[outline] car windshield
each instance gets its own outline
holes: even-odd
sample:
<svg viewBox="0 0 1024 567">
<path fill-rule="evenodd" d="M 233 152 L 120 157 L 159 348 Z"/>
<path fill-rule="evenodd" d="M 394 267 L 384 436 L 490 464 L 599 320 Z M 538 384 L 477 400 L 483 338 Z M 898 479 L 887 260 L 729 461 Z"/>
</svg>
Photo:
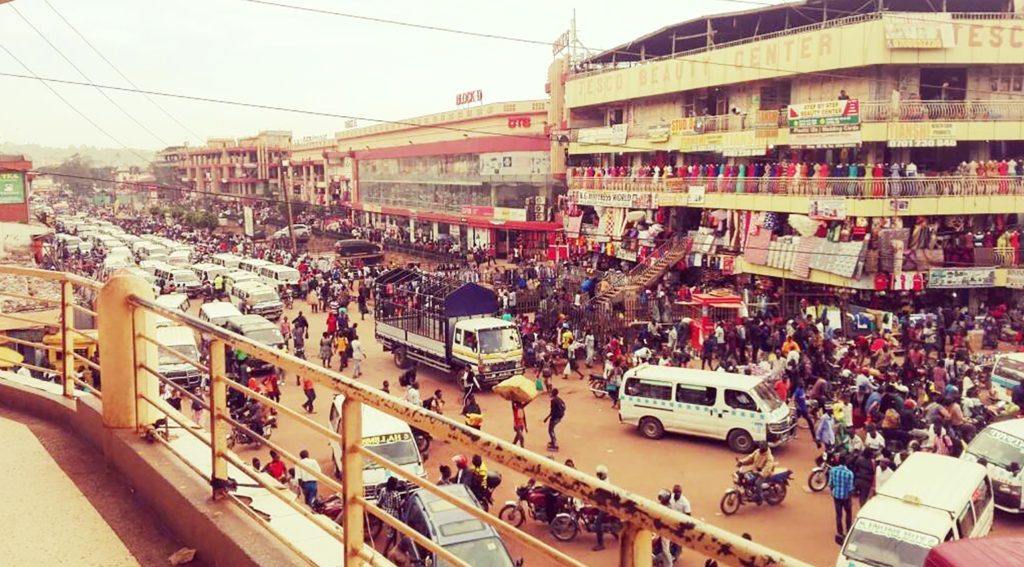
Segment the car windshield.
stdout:
<svg viewBox="0 0 1024 567">
<path fill-rule="evenodd" d="M 998 358 L 992 371 L 991 375 L 991 379 L 994 384 L 1010 389 L 1024 381 L 1024 361 L 1016 360 L 1010 355 L 1006 355 Z"/>
<path fill-rule="evenodd" d="M 263 329 L 250 330 L 245 333 L 245 336 L 249 338 L 269 346 L 276 346 L 284 343 L 283 337 L 277 328 L 261 328 Z"/>
<path fill-rule="evenodd" d="M 370 437 L 363 439 L 363 446 L 373 453 L 397 465 L 407 465 L 419 462 L 419 455 L 415 444 L 410 433 L 402 433 L 395 435 Z M 379 464 L 368 459 L 364 459 L 364 469 L 382 468 Z M 381 442 L 382 438 L 392 438 L 397 436 L 398 442 Z"/>
<path fill-rule="evenodd" d="M 495 536 L 483 539 L 469 541 L 447 546 L 447 550 L 470 565 L 477 567 L 514 567 L 514 564 L 501 540 Z M 449 567 L 452 565 L 443 560 L 438 560 L 435 565 Z"/>
<path fill-rule="evenodd" d="M 863 518 L 857 521 L 843 551 L 843 555 L 848 559 L 876 567 L 918 567 L 924 564 L 925 559 L 930 549 L 940 543 L 937 537 Z"/>
<path fill-rule="evenodd" d="M 189 271 L 183 271 L 181 272 L 175 272 L 174 277 L 177 282 L 184 283 L 198 283 L 198 278 L 193 272 Z"/>
<path fill-rule="evenodd" d="M 783 402 L 778 396 L 774 389 L 769 386 L 766 382 L 762 381 L 754 387 L 754 392 L 761 401 L 765 404 L 769 411 L 772 411 L 782 406 Z"/>
<path fill-rule="evenodd" d="M 1012 463 L 1024 464 L 1024 439 L 1019 438 L 991 428 L 987 428 L 974 439 L 967 448 L 967 452 L 977 457 L 984 458 L 987 462 L 1005 469 L 1009 469 Z"/>
<path fill-rule="evenodd" d="M 165 345 L 166 347 L 187 357 L 193 360 L 199 360 L 199 354 L 195 345 L 189 344 L 183 344 L 181 345 Z M 178 364 L 187 364 L 180 358 L 162 349 L 159 349 L 159 364 L 163 365 Z"/>
<path fill-rule="evenodd" d="M 487 354 L 505 352 L 520 348 L 520 340 L 519 335 L 515 328 L 510 327 L 508 328 L 484 330 L 480 331 L 479 335 L 480 353 Z"/>
<path fill-rule="evenodd" d="M 256 303 L 263 303 L 268 302 L 279 301 L 279 298 L 276 293 L 270 290 L 252 292 L 251 296 L 252 300 Z"/>
</svg>

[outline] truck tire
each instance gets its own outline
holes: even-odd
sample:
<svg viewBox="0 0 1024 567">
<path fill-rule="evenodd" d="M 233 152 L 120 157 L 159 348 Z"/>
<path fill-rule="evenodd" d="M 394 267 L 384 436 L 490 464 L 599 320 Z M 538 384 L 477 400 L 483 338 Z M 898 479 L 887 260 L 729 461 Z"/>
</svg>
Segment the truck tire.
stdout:
<svg viewBox="0 0 1024 567">
<path fill-rule="evenodd" d="M 414 362 L 409 357 L 405 347 L 396 347 L 393 352 L 394 363 L 399 369 L 405 370 L 411 367 Z"/>
</svg>

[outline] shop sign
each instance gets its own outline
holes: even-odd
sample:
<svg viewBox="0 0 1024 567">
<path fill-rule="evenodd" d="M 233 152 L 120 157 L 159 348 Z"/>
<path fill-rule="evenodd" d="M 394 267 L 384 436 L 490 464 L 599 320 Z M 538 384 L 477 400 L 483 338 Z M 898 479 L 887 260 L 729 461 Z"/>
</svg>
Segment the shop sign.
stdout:
<svg viewBox="0 0 1024 567">
<path fill-rule="evenodd" d="M 929 271 L 928 288 L 982 288 L 995 286 L 996 270 L 992 268 L 934 268 Z"/>
<path fill-rule="evenodd" d="M 800 148 L 831 148 L 857 146 L 861 144 L 862 139 L 860 130 L 859 101 L 855 99 L 849 99 L 797 104 L 788 106 L 788 123 L 790 131 L 790 146 Z"/>
<path fill-rule="evenodd" d="M 907 15 L 901 15 L 885 13 L 882 14 L 886 45 L 890 49 L 943 49 L 955 47 L 956 43 L 951 15 L 947 13 L 922 13 Z"/>
<path fill-rule="evenodd" d="M 808 215 L 811 219 L 830 221 L 846 219 L 846 205 L 845 198 L 840 197 L 838 198 L 810 198 Z"/>
<path fill-rule="evenodd" d="M 466 215 L 488 217 L 492 217 L 494 212 L 494 208 L 487 206 L 463 206 L 461 209 L 461 214 Z"/>
<path fill-rule="evenodd" d="M 612 145 L 624 145 L 627 139 L 628 129 L 628 125 L 624 123 L 622 124 L 618 124 L 611 126 L 610 143 Z"/>
<path fill-rule="evenodd" d="M 607 127 L 598 127 L 596 128 L 581 128 L 577 134 L 577 141 L 581 144 L 597 144 L 602 145 L 611 143 L 612 129 Z"/>
<path fill-rule="evenodd" d="M 24 174 L 19 172 L 5 172 L 0 174 L 0 204 L 20 204 L 25 202 L 25 191 Z"/>
<path fill-rule="evenodd" d="M 767 152 L 767 144 L 765 140 L 757 138 L 755 130 L 745 130 L 741 131 L 724 133 L 722 140 L 721 153 L 727 157 L 756 156 L 764 156 Z"/>
<path fill-rule="evenodd" d="M 527 116 L 512 116 L 507 119 L 507 124 L 509 129 L 522 128 L 529 128 L 531 125 L 531 117 Z"/>
<path fill-rule="evenodd" d="M 673 120 L 670 125 L 670 131 L 671 135 L 678 135 L 686 133 L 691 133 L 695 131 L 696 122 L 696 118 L 692 117 L 687 118 L 681 118 Z"/>
<path fill-rule="evenodd" d="M 1006 282 L 1005 287 L 1015 289 L 1024 289 L 1024 269 L 1008 269 L 1006 272 Z"/>
<path fill-rule="evenodd" d="M 955 126 L 952 122 L 889 122 L 887 126 L 888 130 L 887 143 L 888 147 L 902 148 L 911 147 L 952 147 L 957 145 Z"/>
<path fill-rule="evenodd" d="M 382 210 L 380 204 L 367 203 L 362 204 L 362 208 L 364 211 L 376 213 L 381 213 Z"/>
<path fill-rule="evenodd" d="M 526 221 L 526 210 L 519 208 L 493 207 L 493 218 L 502 220 L 515 221 Z"/>
<path fill-rule="evenodd" d="M 615 253 L 615 257 L 621 260 L 633 262 L 636 262 L 638 258 L 637 251 L 627 249 L 623 247 L 619 247 Z"/>
<path fill-rule="evenodd" d="M 723 142 L 723 135 L 719 133 L 711 134 L 699 134 L 687 136 L 683 136 L 680 143 L 680 151 L 692 153 L 701 152 L 720 152 Z"/>
<path fill-rule="evenodd" d="M 897 213 L 905 211 L 909 209 L 909 205 L 910 201 L 906 199 L 889 199 L 889 208 L 893 213 Z"/>
<path fill-rule="evenodd" d="M 689 193 L 685 191 L 676 191 L 674 192 L 667 192 L 659 193 L 657 200 L 659 207 L 681 207 L 689 204 Z"/>
<path fill-rule="evenodd" d="M 566 30 L 552 42 L 552 52 L 553 56 L 557 56 L 558 54 L 569 46 L 571 39 L 571 34 L 570 30 Z"/>
<path fill-rule="evenodd" d="M 456 95 L 456 105 L 460 106 L 473 103 L 482 102 L 483 98 L 482 89 L 476 89 L 478 90 L 469 91 L 462 93 Z"/>
<path fill-rule="evenodd" d="M 578 189 L 570 191 L 570 198 L 580 205 L 641 209 L 653 209 L 658 207 L 656 194 L 650 192 L 604 191 L 582 190 Z"/>
<path fill-rule="evenodd" d="M 669 140 L 671 128 L 668 124 L 660 124 L 658 125 L 652 125 L 647 128 L 647 140 L 651 142 L 664 142 Z"/>
<path fill-rule="evenodd" d="M 550 156 L 548 152 L 544 151 L 531 152 L 527 151 L 517 152 L 496 152 L 480 153 L 478 161 L 478 171 L 480 176 L 532 175 L 548 175 L 550 171 Z"/>
<path fill-rule="evenodd" d="M 702 186 L 689 186 L 688 192 L 687 205 L 702 205 L 705 201 L 706 188 Z"/>
</svg>

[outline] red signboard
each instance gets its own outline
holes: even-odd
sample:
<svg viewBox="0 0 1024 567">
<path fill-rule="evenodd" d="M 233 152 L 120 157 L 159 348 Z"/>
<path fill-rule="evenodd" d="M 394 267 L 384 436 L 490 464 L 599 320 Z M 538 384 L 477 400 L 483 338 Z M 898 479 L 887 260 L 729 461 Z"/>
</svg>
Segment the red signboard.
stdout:
<svg viewBox="0 0 1024 567">
<path fill-rule="evenodd" d="M 508 118 L 508 126 L 510 129 L 521 128 L 529 128 L 531 125 L 531 118 L 528 116 L 514 116 Z"/>
</svg>

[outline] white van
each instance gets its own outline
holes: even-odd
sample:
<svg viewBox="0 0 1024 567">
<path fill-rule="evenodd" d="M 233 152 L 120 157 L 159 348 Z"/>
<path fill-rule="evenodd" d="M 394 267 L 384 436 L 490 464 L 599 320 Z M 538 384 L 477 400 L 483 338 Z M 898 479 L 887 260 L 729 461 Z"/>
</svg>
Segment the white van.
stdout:
<svg viewBox="0 0 1024 567">
<path fill-rule="evenodd" d="M 181 386 L 188 388 L 193 388 L 199 385 L 203 380 L 203 373 L 193 365 L 161 349 L 159 353 L 159 362 L 158 371 L 165 377 Z M 157 327 L 157 340 L 160 344 L 181 354 L 193 360 L 199 361 L 200 357 L 194 334 L 190 328 L 178 325 Z"/>
<path fill-rule="evenodd" d="M 916 451 L 908 458 L 859 511 L 836 562 L 836 567 L 871 567 L 882 565 L 889 567 L 921 567 L 930 549 L 945 541 L 985 537 L 991 530 L 994 514 L 992 489 L 984 466 L 948 456 Z"/>
<path fill-rule="evenodd" d="M 409 424 L 366 404 L 361 404 L 362 420 L 362 446 L 372 452 L 390 461 L 412 474 L 425 478 L 426 472 L 423 466 L 423 462 Z M 392 474 L 369 458 L 364 458 L 363 475 L 364 493 L 367 499 L 376 500 L 378 490 Z M 330 423 L 333 430 L 341 433 L 341 416 L 344 397 L 340 394 L 334 397 L 330 412 Z M 331 440 L 332 460 L 335 466 L 335 476 L 341 479 L 342 465 L 342 453 L 338 443 Z"/>
<path fill-rule="evenodd" d="M 1012 390 L 1024 381 L 1024 353 L 1010 353 L 996 356 L 991 375 L 991 383 L 1001 402 L 1007 402 L 1011 401 Z"/>
<path fill-rule="evenodd" d="M 230 318 L 243 315 L 232 303 L 224 301 L 211 301 L 203 304 L 199 310 L 199 319 L 214 325 L 224 327 Z"/>
<path fill-rule="evenodd" d="M 211 255 L 211 263 L 226 267 L 232 270 L 236 270 L 239 268 L 239 264 L 243 258 L 234 254 L 228 253 L 220 253 Z"/>
<path fill-rule="evenodd" d="M 218 275 L 224 276 L 232 270 L 224 266 L 211 263 L 200 263 L 191 266 L 192 270 L 201 281 L 209 281 L 212 283 Z"/>
<path fill-rule="evenodd" d="M 241 270 L 247 271 L 256 274 L 258 274 L 261 267 L 272 264 L 271 262 L 264 260 L 253 258 L 244 258 L 239 262 L 238 267 Z"/>
<path fill-rule="evenodd" d="M 259 268 L 258 273 L 264 283 L 280 292 L 286 287 L 291 286 L 297 286 L 300 279 L 300 273 L 297 269 L 277 264 L 269 264 Z"/>
<path fill-rule="evenodd" d="M 187 250 L 177 249 L 169 252 L 168 255 L 167 262 L 173 265 L 187 267 L 191 262 L 191 253 Z"/>
<path fill-rule="evenodd" d="M 772 387 L 762 378 L 747 375 L 643 364 L 628 371 L 624 376 L 621 388 L 619 418 L 621 422 L 637 426 L 641 434 L 650 439 L 659 439 L 667 431 L 725 440 L 733 451 L 744 453 L 752 452 L 757 442 L 766 441 L 772 446 L 779 446 L 789 441 L 793 434 L 795 424 L 787 404 L 779 398 Z"/>
<path fill-rule="evenodd" d="M 283 312 L 283 304 L 276 290 L 257 281 L 236 282 L 229 291 L 230 301 L 244 314 L 257 314 L 272 320 L 280 319 Z"/>
<path fill-rule="evenodd" d="M 1024 418 L 1020 418 L 991 424 L 981 431 L 970 443 L 961 458 L 970 461 L 985 464 L 991 477 L 995 507 L 1006 512 L 1017 514 L 1024 513 L 1024 502 L 1022 496 L 1024 457 Z"/>
<path fill-rule="evenodd" d="M 154 302 L 165 308 L 173 310 L 179 310 L 184 313 L 190 308 L 190 302 L 188 296 L 183 293 L 172 293 L 160 295 L 155 298 Z M 156 315 L 156 323 L 157 327 L 162 327 L 178 324 L 160 315 Z"/>
<path fill-rule="evenodd" d="M 259 276 L 253 273 L 238 270 L 227 273 L 224 277 L 224 291 L 230 293 L 231 288 L 239 283 L 250 281 L 259 281 Z"/>
<path fill-rule="evenodd" d="M 154 275 L 159 283 L 161 281 L 165 292 L 170 291 L 172 287 L 175 291 L 184 292 L 191 298 L 198 297 L 202 289 L 202 285 L 196 274 L 191 270 L 185 267 L 175 266 L 166 264 L 161 266 L 157 266 L 154 271 Z"/>
<path fill-rule="evenodd" d="M 163 260 L 166 260 L 167 254 L 167 249 L 159 245 L 151 243 L 142 243 L 135 252 L 136 256 L 140 261 L 150 259 L 155 260 L 157 256 L 161 256 Z"/>
</svg>

